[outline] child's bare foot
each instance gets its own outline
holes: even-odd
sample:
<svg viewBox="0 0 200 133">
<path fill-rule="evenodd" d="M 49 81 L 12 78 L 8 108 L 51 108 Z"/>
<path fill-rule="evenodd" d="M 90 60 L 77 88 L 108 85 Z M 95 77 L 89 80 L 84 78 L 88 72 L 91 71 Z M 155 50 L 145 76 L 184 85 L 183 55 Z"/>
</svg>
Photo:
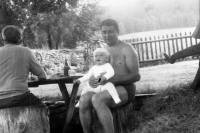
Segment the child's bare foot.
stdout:
<svg viewBox="0 0 200 133">
<path fill-rule="evenodd" d="M 167 61 L 168 62 L 172 64 L 175 62 L 173 61 L 172 60 L 165 52 L 164 55 Z"/>
</svg>

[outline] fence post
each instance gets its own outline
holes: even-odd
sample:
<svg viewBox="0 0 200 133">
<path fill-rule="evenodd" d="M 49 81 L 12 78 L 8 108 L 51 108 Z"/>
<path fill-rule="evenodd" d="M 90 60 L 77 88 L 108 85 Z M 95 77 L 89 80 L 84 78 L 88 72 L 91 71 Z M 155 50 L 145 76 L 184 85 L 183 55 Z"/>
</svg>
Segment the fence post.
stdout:
<svg viewBox="0 0 200 133">
<path fill-rule="evenodd" d="M 172 43 L 173 53 L 174 55 L 175 51 L 174 39 L 173 40 L 172 38 Z M 172 33 L 171 36 L 173 38 L 173 35 Z"/>
<path fill-rule="evenodd" d="M 168 55 L 172 55 L 170 53 L 170 44 L 168 39 L 167 41 L 168 49 Z M 166 35 L 167 40 L 168 38 L 168 35 Z"/>
<path fill-rule="evenodd" d="M 178 51 L 179 51 L 178 41 L 177 36 L 178 38 L 177 33 L 175 33 L 176 41 L 177 52 Z"/>
<path fill-rule="evenodd" d="M 193 45 L 192 38 L 192 33 L 190 31 L 190 41 L 191 47 Z"/>
<path fill-rule="evenodd" d="M 156 60 L 158 57 L 157 48 L 156 41 L 155 43 L 155 52 L 156 56 L 155 54 Z M 156 37 L 154 35 L 154 40 L 156 40 Z"/>
<path fill-rule="evenodd" d="M 166 53 L 166 45 L 165 44 L 164 35 L 162 35 L 164 48 L 164 52 Z"/>
<path fill-rule="evenodd" d="M 143 43 L 141 43 L 141 48 L 142 54 L 142 61 L 144 61 L 144 50 Z M 142 42 L 143 41 L 141 37 L 140 40 Z M 138 38 L 138 40 L 139 40 L 139 39 Z M 137 40 L 137 42 L 138 42 L 138 41 Z"/>
<path fill-rule="evenodd" d="M 158 36 L 159 44 L 160 56 L 160 60 L 162 57 L 162 53 L 160 40 L 160 36 Z"/>
<path fill-rule="evenodd" d="M 187 38 L 188 37 L 185 37 L 186 49 L 188 47 Z M 187 36 L 187 33 L 185 31 L 185 36 Z"/>
<path fill-rule="evenodd" d="M 180 39 L 181 45 L 181 50 L 183 50 L 183 42 L 182 38 Z M 182 34 L 180 32 L 180 37 L 182 37 Z"/>
<path fill-rule="evenodd" d="M 146 43 L 147 39 L 145 36 L 145 40 L 146 52 L 146 59 L 148 60 L 149 59 L 148 50 L 148 44 Z"/>
<path fill-rule="evenodd" d="M 151 56 L 153 60 L 154 58 L 153 51 L 152 42 L 150 42 L 151 53 Z M 149 42 L 150 41 L 152 40 L 150 36 L 149 38 Z"/>
</svg>

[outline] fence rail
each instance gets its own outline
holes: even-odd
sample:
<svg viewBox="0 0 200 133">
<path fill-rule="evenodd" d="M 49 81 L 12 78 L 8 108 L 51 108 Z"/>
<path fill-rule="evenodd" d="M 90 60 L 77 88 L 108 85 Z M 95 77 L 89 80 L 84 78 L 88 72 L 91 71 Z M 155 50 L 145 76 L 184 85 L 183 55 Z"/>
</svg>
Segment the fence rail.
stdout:
<svg viewBox="0 0 200 133">
<path fill-rule="evenodd" d="M 164 58 L 163 52 L 168 54 L 171 55 L 178 51 L 182 50 L 193 45 L 194 45 L 198 44 L 199 40 L 192 38 L 192 34 L 190 31 L 189 34 L 185 32 L 185 34 L 179 33 L 178 35 L 177 33 L 169 35 L 156 36 L 150 37 L 141 38 L 137 38 L 122 40 L 124 41 L 131 44 L 134 47 L 138 54 L 139 62 L 141 63 L 155 61 L 163 60 Z"/>
<path fill-rule="evenodd" d="M 178 33 L 158 36 L 154 36 L 141 38 L 135 38 L 122 40 L 126 42 L 131 44 L 135 49 L 138 54 L 139 62 L 142 63 L 150 62 L 155 61 L 163 60 L 164 58 L 163 52 L 164 53 L 168 53 L 166 54 L 171 55 L 178 51 L 182 50 L 193 45 L 195 45 L 199 43 L 200 42 L 199 38 L 198 40 L 192 37 L 192 33 L 190 31 L 189 33 L 185 32 L 184 34 L 182 33 L 176 34 Z M 97 42 L 93 44 L 88 44 L 87 48 L 85 50 L 87 56 L 85 60 L 86 60 L 86 70 L 87 70 L 92 66 L 94 65 L 93 56 L 92 54 L 94 50 L 98 47 L 102 47 L 100 46 L 101 42 Z"/>
</svg>

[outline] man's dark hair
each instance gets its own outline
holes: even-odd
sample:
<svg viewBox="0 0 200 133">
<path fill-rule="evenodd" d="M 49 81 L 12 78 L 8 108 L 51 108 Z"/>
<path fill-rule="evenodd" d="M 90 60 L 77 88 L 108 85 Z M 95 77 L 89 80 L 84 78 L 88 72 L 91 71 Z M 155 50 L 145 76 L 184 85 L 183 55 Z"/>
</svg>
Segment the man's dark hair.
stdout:
<svg viewBox="0 0 200 133">
<path fill-rule="evenodd" d="M 6 43 L 18 44 L 22 42 L 22 31 L 19 27 L 11 25 L 8 26 L 7 25 L 4 29 L 3 27 L 2 33 L 2 37 L 3 41 L 8 42 Z"/>
<path fill-rule="evenodd" d="M 114 26 L 114 27 L 119 34 L 119 27 L 117 21 L 113 19 L 107 19 L 103 21 L 102 22 L 100 26 L 101 29 L 103 25 L 104 27 L 104 25 L 107 26 Z"/>
</svg>

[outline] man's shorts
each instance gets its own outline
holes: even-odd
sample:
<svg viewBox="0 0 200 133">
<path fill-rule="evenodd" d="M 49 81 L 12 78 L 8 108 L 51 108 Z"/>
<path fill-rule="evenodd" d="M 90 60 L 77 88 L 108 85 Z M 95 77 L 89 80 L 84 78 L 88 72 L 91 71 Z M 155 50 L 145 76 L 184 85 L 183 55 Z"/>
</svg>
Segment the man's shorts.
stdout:
<svg viewBox="0 0 200 133">
<path fill-rule="evenodd" d="M 125 88 L 128 94 L 128 102 L 126 103 L 130 103 L 133 102 L 133 101 L 135 98 L 136 87 L 135 84 L 121 84 L 116 86 L 121 86 Z"/>
</svg>

